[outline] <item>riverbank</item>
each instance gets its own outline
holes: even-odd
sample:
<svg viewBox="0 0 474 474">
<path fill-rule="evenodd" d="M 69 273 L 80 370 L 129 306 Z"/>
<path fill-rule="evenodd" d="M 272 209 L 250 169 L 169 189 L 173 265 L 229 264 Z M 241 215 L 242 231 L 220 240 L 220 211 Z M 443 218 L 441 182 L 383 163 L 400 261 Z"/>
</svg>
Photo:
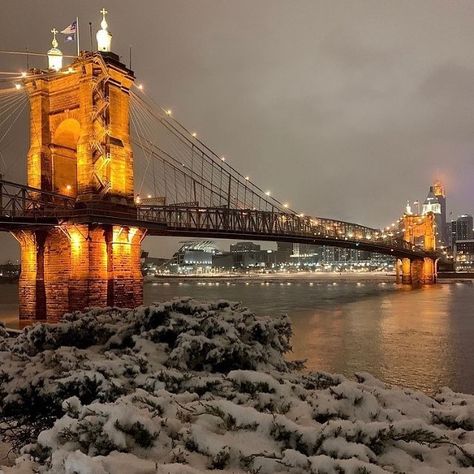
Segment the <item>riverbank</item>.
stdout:
<svg viewBox="0 0 474 474">
<path fill-rule="evenodd" d="M 470 280 L 474 280 L 474 272 L 442 272 L 438 273 L 438 278 L 442 281 L 449 281 L 453 280 L 460 281 Z"/>
<path fill-rule="evenodd" d="M 287 272 L 285 273 L 251 273 L 247 274 L 227 273 L 219 274 L 179 275 L 161 275 L 145 277 L 144 282 L 149 283 L 165 281 L 195 281 L 199 280 L 212 281 L 258 281 L 305 280 L 324 281 L 328 280 L 345 282 L 358 281 L 374 281 L 395 282 L 396 276 L 394 272 L 294 272 Z M 455 281 L 474 281 L 474 273 L 465 273 L 443 272 L 438 274 L 438 282 L 447 283 Z"/>
<path fill-rule="evenodd" d="M 116 309 L 77 313 L 58 325 L 38 325 L 28 329 L 15 339 L 0 329 L 0 360 L 2 369 L 0 407 L 0 434 L 16 450 L 25 447 L 15 466 L 3 468 L 5 474 L 25 474 L 41 472 L 60 474 L 112 473 L 116 474 L 189 473 L 215 472 L 272 474 L 281 472 L 290 474 L 330 472 L 361 473 L 417 472 L 422 473 L 471 472 L 474 465 L 474 396 L 458 394 L 444 388 L 432 398 L 414 390 L 391 387 L 364 373 L 357 373 L 352 380 L 340 375 L 319 372 L 301 373 L 297 363 L 288 362 L 284 356 L 290 351 L 291 325 L 287 317 L 258 318 L 241 306 L 223 301 L 201 303 L 185 298 L 132 311 Z"/>
<path fill-rule="evenodd" d="M 191 275 L 159 275 L 145 278 L 146 283 L 157 281 L 164 281 L 168 280 L 181 281 L 206 280 L 241 281 L 262 281 L 289 280 L 326 280 L 353 281 L 372 281 L 376 280 L 385 281 L 396 278 L 394 273 L 380 272 L 320 272 L 282 272 L 278 273 L 253 273 L 243 274 L 231 273 L 213 274 Z"/>
</svg>

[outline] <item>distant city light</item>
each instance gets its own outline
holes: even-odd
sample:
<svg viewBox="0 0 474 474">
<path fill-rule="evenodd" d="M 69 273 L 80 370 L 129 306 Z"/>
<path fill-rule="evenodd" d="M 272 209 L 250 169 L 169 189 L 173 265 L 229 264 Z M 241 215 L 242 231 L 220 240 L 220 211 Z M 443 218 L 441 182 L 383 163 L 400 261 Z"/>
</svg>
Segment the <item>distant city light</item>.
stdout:
<svg viewBox="0 0 474 474">
<path fill-rule="evenodd" d="M 143 90 L 144 87 L 143 84 L 140 84 L 137 86 L 139 90 Z"/>
<path fill-rule="evenodd" d="M 270 196 L 271 192 L 269 190 L 265 192 L 265 195 Z"/>
<path fill-rule="evenodd" d="M 23 78 L 27 77 L 27 73 L 23 71 L 22 73 L 21 71 L 21 77 Z"/>
<path fill-rule="evenodd" d="M 22 88 L 22 85 L 18 83 L 16 83 L 15 86 L 16 89 L 19 90 Z"/>
<path fill-rule="evenodd" d="M 166 114 L 169 116 L 173 115 L 172 114 L 172 110 L 171 109 L 167 109 L 169 110 L 166 110 Z"/>
<path fill-rule="evenodd" d="M 221 158 L 221 161 L 225 161 L 226 159 L 223 155 Z"/>
<path fill-rule="evenodd" d="M 195 132 L 193 132 L 192 135 L 192 137 L 196 138 L 197 137 L 197 133 Z"/>
<path fill-rule="evenodd" d="M 289 204 L 288 203 L 284 203 L 283 206 L 284 208 L 288 208 L 289 206 Z"/>
<path fill-rule="evenodd" d="M 246 175 L 245 180 L 249 181 L 251 179 L 249 178 L 251 177 L 247 176 Z"/>
</svg>

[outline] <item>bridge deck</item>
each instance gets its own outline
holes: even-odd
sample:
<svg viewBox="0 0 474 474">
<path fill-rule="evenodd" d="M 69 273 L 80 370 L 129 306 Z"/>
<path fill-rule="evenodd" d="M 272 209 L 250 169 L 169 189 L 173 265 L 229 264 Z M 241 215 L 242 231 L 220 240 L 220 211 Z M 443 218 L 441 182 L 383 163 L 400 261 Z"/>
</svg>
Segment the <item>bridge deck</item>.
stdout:
<svg viewBox="0 0 474 474">
<path fill-rule="evenodd" d="M 147 230 L 148 235 L 201 237 L 281 241 L 343 247 L 391 255 L 395 257 L 422 258 L 426 256 L 435 256 L 405 241 L 387 235 L 378 230 L 352 223 L 322 218 L 304 217 L 289 213 L 245 209 L 213 208 L 202 208 L 198 206 L 141 206 L 130 208 L 100 204 L 93 207 L 79 207 L 74 199 L 52 193 L 47 193 L 15 183 L 0 181 L 0 231 L 13 231 L 28 228 L 36 228 L 57 226 L 63 223 L 112 224 L 139 227 Z"/>
</svg>

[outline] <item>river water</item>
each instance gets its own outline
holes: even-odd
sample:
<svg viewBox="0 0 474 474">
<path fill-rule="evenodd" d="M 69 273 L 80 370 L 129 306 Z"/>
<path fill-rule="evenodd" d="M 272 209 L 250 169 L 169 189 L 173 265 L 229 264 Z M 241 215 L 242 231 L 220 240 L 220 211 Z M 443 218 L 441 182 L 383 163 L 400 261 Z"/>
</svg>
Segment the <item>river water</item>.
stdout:
<svg viewBox="0 0 474 474">
<path fill-rule="evenodd" d="M 358 279 L 333 276 L 312 278 L 278 278 L 239 280 L 176 279 L 160 280 L 145 285 L 145 302 L 164 301 L 177 296 L 190 296 L 202 300 L 222 298 L 241 302 L 259 315 L 275 315 L 287 313 L 293 322 L 293 358 L 306 359 L 308 369 L 340 373 L 351 377 L 356 371 L 366 371 L 389 383 L 416 388 L 431 394 L 444 385 L 458 391 L 474 393 L 474 284 L 469 281 L 443 283 L 417 290 L 409 290 L 393 284 L 391 280 Z M 0 319 L 11 326 L 15 326 L 17 310 L 17 285 L 0 285 Z"/>
</svg>

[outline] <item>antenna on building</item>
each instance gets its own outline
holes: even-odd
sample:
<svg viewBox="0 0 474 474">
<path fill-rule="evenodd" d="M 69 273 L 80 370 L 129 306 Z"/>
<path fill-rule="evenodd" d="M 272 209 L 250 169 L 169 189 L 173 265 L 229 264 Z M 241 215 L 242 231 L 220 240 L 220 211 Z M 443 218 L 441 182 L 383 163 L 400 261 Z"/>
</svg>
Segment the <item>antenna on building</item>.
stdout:
<svg viewBox="0 0 474 474">
<path fill-rule="evenodd" d="M 93 45 L 93 41 L 92 26 L 92 22 L 89 22 L 89 27 L 90 43 L 90 51 L 92 52 L 94 50 Z"/>
</svg>

